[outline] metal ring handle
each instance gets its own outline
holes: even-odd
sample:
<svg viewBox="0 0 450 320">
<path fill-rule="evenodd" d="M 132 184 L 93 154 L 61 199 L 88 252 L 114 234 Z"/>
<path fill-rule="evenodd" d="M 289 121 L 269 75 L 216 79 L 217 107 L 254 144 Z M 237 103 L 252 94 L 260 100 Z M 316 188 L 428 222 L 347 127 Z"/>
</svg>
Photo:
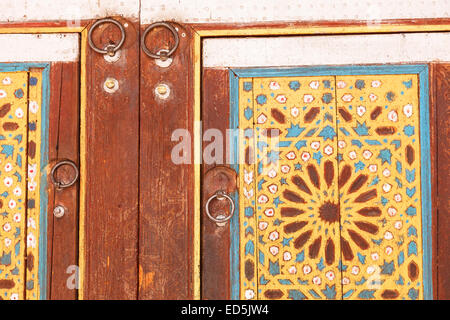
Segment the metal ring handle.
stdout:
<svg viewBox="0 0 450 320">
<path fill-rule="evenodd" d="M 148 26 L 145 30 L 142 36 L 141 41 L 141 45 L 144 52 L 150 57 L 156 59 L 167 58 L 169 57 L 175 52 L 178 47 L 179 43 L 179 37 L 177 32 L 175 28 L 170 24 L 166 22 L 157 22 Z M 175 44 L 167 53 L 161 54 L 157 54 L 150 52 L 145 43 L 145 40 L 149 32 L 155 28 L 157 27 L 164 27 L 171 31 L 173 35 L 175 40 Z"/>
<path fill-rule="evenodd" d="M 108 54 L 113 56 L 116 51 L 118 51 L 123 44 L 125 40 L 126 34 L 125 35 L 125 30 L 121 23 L 113 19 L 107 18 L 103 19 L 101 19 L 96 21 L 91 27 L 88 34 L 88 41 L 91 48 L 96 52 L 102 54 Z M 117 26 L 120 30 L 121 34 L 121 39 L 117 45 L 113 44 L 114 45 L 108 45 L 106 50 L 104 49 L 100 49 L 96 47 L 92 40 L 92 34 L 94 29 L 104 23 L 112 23 Z"/>
<path fill-rule="evenodd" d="M 73 185 L 78 179 L 79 175 L 79 171 L 75 163 L 69 160 L 64 160 L 54 164 L 56 165 L 52 168 L 50 176 L 52 183 L 59 189 L 67 188 Z M 72 167 L 74 169 L 75 173 L 75 177 L 69 183 L 65 183 L 56 180 L 55 175 L 56 169 L 64 165 L 68 165 Z"/>
<path fill-rule="evenodd" d="M 227 221 L 232 218 L 233 214 L 234 216 L 234 211 L 235 207 L 233 199 L 229 196 L 223 191 L 219 190 L 208 199 L 205 206 L 205 210 L 208 217 L 208 218 L 217 223 L 222 223 Z M 212 216 L 209 211 L 209 205 L 211 201 L 216 198 L 220 200 L 221 200 L 225 199 L 229 201 L 231 205 L 231 214 L 224 218 L 220 219 L 218 219 Z"/>
</svg>

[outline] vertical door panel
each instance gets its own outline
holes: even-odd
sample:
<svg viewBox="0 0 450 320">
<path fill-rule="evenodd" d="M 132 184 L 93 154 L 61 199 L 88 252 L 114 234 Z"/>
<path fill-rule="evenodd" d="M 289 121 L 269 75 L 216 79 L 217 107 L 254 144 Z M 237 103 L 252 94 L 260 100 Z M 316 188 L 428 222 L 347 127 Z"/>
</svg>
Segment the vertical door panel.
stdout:
<svg viewBox="0 0 450 320">
<path fill-rule="evenodd" d="M 231 79 L 231 128 L 237 125 L 241 131 L 239 138 L 239 223 L 231 225 L 230 254 L 231 296 L 246 299 L 374 299 L 421 299 L 430 295 L 430 278 L 424 270 L 429 268 L 430 247 L 422 236 L 430 231 L 429 206 L 421 204 L 423 195 L 429 193 L 428 159 L 422 155 L 428 144 L 426 78 L 424 69 L 413 67 L 414 74 L 263 78 L 247 78 Z M 239 276 L 238 286 L 232 279 L 236 272 Z M 236 245 L 239 241 L 239 258 L 235 256 Z M 234 115 L 236 108 L 238 104 L 238 121 Z M 239 261 L 239 267 L 234 266 L 233 261 Z"/>
<path fill-rule="evenodd" d="M 1 224 L 0 261 L 1 270 L 0 277 L 0 299 L 25 299 L 26 266 L 25 259 L 26 255 L 34 253 L 40 233 L 35 234 L 35 230 L 31 231 L 31 237 L 27 238 L 27 207 L 26 202 L 28 198 L 27 189 L 28 167 L 27 149 L 28 125 L 27 121 L 28 115 L 28 106 L 29 72 L 1 72 L 0 77 L 2 81 L 0 85 L 0 94 L 1 104 L 0 108 L 1 128 L 0 140 L 1 144 L 0 155 L 0 196 Z M 34 179 L 38 169 L 35 163 L 30 164 L 34 169 L 29 178 L 30 182 L 28 186 L 33 186 L 30 195 L 36 190 L 39 180 Z M 39 221 L 34 220 L 36 229 Z M 28 250 L 27 241 L 30 248 Z"/>
<path fill-rule="evenodd" d="M 59 67 L 50 68 L 50 64 L 23 63 L 12 65 L 2 65 L 3 69 L 18 69 L 23 71 L 2 73 L 0 94 L 3 101 L 0 109 L 1 133 L 0 169 L 1 179 L 0 201 L 1 211 L 0 286 L 2 299 L 40 299 L 51 298 L 50 290 L 54 284 L 57 297 L 75 299 L 77 290 L 70 290 L 66 286 L 67 276 L 65 272 L 68 265 L 77 265 L 77 187 L 73 186 L 69 191 L 59 191 L 67 197 L 63 204 L 69 209 L 59 223 L 53 223 L 52 211 L 54 206 L 53 186 L 49 186 L 48 172 L 56 161 L 55 155 L 58 148 L 58 139 L 66 144 L 60 148 L 65 150 L 65 155 L 69 160 L 77 159 L 78 123 L 77 73 L 75 71 L 63 86 L 56 85 Z M 50 85 L 54 88 L 67 88 L 65 98 L 57 100 L 73 109 L 63 111 L 66 115 L 57 115 L 57 119 L 65 119 L 65 129 L 73 128 L 72 132 L 54 134 L 60 129 L 52 113 L 59 114 L 60 106 L 55 100 L 55 96 L 50 97 Z M 74 173 L 58 171 L 56 175 L 65 182 L 72 179 Z M 63 139 L 64 135 L 69 135 L 71 139 Z M 70 63 L 77 70 L 76 63 Z M 53 110 L 49 118 L 49 108 Z M 53 264 L 52 256 L 57 261 Z M 64 198 L 60 196 L 58 202 Z M 49 157 L 52 158 L 49 166 Z"/>
<path fill-rule="evenodd" d="M 201 228 L 202 240 L 201 244 L 202 248 L 201 261 L 201 287 L 203 299 L 230 299 L 231 297 L 230 268 L 230 225 L 229 221 L 225 226 L 220 227 L 208 218 L 205 212 L 205 205 L 209 197 L 213 195 L 216 190 L 211 190 L 203 183 L 202 194 L 202 219 Z M 202 121 L 203 131 L 210 141 L 205 141 L 203 146 L 205 155 L 210 156 L 210 160 L 204 159 L 202 166 L 202 170 L 203 182 L 205 182 L 206 171 L 218 165 L 226 165 L 226 152 L 219 152 L 219 148 L 226 151 L 226 140 L 229 123 L 230 108 L 229 103 L 229 74 L 228 70 L 218 69 L 203 69 L 203 98 L 202 102 L 203 108 L 207 111 L 202 114 Z M 213 146 L 217 146 L 214 151 L 210 150 Z M 214 207 L 212 210 L 217 211 L 219 208 Z M 219 132 L 220 132 L 222 139 L 220 139 Z"/>
<path fill-rule="evenodd" d="M 194 172 L 192 162 L 193 156 L 190 152 L 183 163 L 174 163 L 172 159 L 172 148 L 182 139 L 191 148 L 193 128 L 192 96 L 190 92 L 193 85 L 192 53 L 191 49 L 192 31 L 176 25 L 181 43 L 172 57 L 172 64 L 167 67 L 158 66 L 156 59 L 148 57 L 142 50 L 140 57 L 140 127 L 138 131 L 133 130 L 134 135 L 140 134 L 139 169 L 139 226 L 138 243 L 139 259 L 138 263 L 139 273 L 139 299 L 193 299 L 194 270 L 193 265 L 194 252 L 193 247 L 193 218 Z M 164 28 L 156 28 L 147 36 L 146 43 L 150 51 L 155 52 L 159 50 L 172 48 L 174 41 L 171 32 Z M 167 86 L 169 94 L 164 98 L 157 94 L 156 88 L 161 84 Z M 177 136 L 177 128 L 190 134 Z"/>
<path fill-rule="evenodd" d="M 386 75 L 338 76 L 336 80 L 338 113 L 339 165 L 339 186 L 340 192 L 342 251 L 344 267 L 343 274 L 343 288 L 344 298 L 363 299 L 423 298 L 422 263 L 421 161 L 419 129 L 419 104 L 418 75 Z"/>
<path fill-rule="evenodd" d="M 84 230 L 83 271 L 83 299 L 136 299 L 138 290 L 138 200 L 139 192 L 138 188 L 139 130 L 139 71 L 139 24 L 121 19 L 116 19 L 125 25 L 126 39 L 120 51 L 120 59 L 112 64 L 105 60 L 104 56 L 91 51 L 87 56 L 86 67 L 86 83 L 87 95 L 85 157 L 86 161 L 85 204 Z M 93 42 L 102 48 L 111 43 L 117 43 L 121 36 L 117 27 L 111 24 L 104 24 L 95 29 L 92 35 Z M 103 85 L 108 77 L 118 80 L 118 90 L 113 93 L 106 92 Z"/>
<path fill-rule="evenodd" d="M 77 271 L 78 261 L 78 223 L 79 219 L 78 208 L 78 198 L 79 184 L 60 190 L 50 183 L 49 188 L 47 239 L 48 245 L 48 283 L 47 298 L 60 300 L 67 299 L 77 299 L 77 288 L 74 276 Z M 50 85 L 49 142 L 49 157 L 50 169 L 60 160 L 71 160 L 79 166 L 79 62 L 58 63 L 51 64 Z M 61 167 L 56 174 L 58 179 L 67 182 L 73 180 L 74 173 L 71 167 Z M 58 205 L 62 205 L 68 210 L 62 218 L 56 218 L 53 214 L 53 209 Z"/>
<path fill-rule="evenodd" d="M 238 86 L 238 105 L 237 107 L 239 115 L 238 127 L 241 132 L 239 138 L 239 213 L 239 244 L 240 278 L 239 280 L 240 296 L 234 298 L 247 299 L 258 298 L 258 282 L 259 284 L 258 271 L 259 266 L 258 259 L 258 237 L 257 220 L 255 214 L 256 193 L 255 150 L 254 112 L 255 108 L 253 89 L 253 78 L 240 78 Z"/>
<path fill-rule="evenodd" d="M 26 297 L 34 299 L 39 298 L 39 284 L 37 280 L 39 277 L 39 264 L 45 264 L 47 261 L 40 261 L 39 251 L 35 250 L 37 246 L 36 243 L 41 240 L 39 229 L 47 227 L 40 223 L 42 215 L 46 214 L 35 204 L 40 203 L 39 198 L 40 190 L 41 171 L 45 168 L 39 168 L 41 163 L 41 152 L 36 152 L 35 147 L 40 148 L 43 139 L 41 130 L 36 130 L 36 127 L 43 127 L 42 119 L 46 116 L 40 112 L 39 107 L 42 103 L 42 70 L 29 72 L 28 85 L 28 110 L 27 155 L 27 197 L 26 201 L 27 213 L 26 215 L 27 227 L 24 231 L 27 238 L 26 255 L 26 280 L 25 284 L 26 290 Z M 45 281 L 41 284 L 45 287 Z"/>
<path fill-rule="evenodd" d="M 47 223 L 45 215 L 46 194 L 47 190 L 43 189 L 42 179 L 45 179 L 45 168 L 42 164 L 46 162 L 47 156 L 43 150 L 42 145 L 46 146 L 48 127 L 47 114 L 44 110 L 45 99 L 43 95 L 46 90 L 43 81 L 42 70 L 36 69 L 32 69 L 28 75 L 28 109 L 27 126 L 28 130 L 27 135 L 27 158 L 26 165 L 27 169 L 26 180 L 27 185 L 26 192 L 26 200 L 22 203 L 27 209 L 27 214 L 22 218 L 26 224 L 24 231 L 26 238 L 26 275 L 25 277 L 26 299 L 40 299 L 40 291 L 46 292 L 46 283 L 42 267 L 46 265 L 47 261 L 42 260 L 46 255 L 42 253 L 49 248 L 44 244 L 45 232 L 47 228 Z"/>
<path fill-rule="evenodd" d="M 316 298 L 332 299 L 341 297 L 339 263 L 340 256 L 339 203 L 337 183 L 337 171 L 336 155 L 337 149 L 335 105 L 334 92 L 335 85 L 333 76 L 317 77 L 253 78 L 253 101 L 256 142 L 255 147 L 256 160 L 255 177 L 255 209 L 258 269 L 258 285 L 261 290 L 260 299 L 273 299 L 278 298 L 291 299 Z M 241 100 L 241 108 L 248 114 L 246 102 Z"/>
</svg>

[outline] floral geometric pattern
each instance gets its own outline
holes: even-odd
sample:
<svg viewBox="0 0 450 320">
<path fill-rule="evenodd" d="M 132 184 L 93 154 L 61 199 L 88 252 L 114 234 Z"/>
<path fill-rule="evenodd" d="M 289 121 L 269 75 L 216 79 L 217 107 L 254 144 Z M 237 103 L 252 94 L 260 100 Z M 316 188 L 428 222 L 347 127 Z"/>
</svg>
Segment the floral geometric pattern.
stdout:
<svg viewBox="0 0 450 320">
<path fill-rule="evenodd" d="M 40 290 L 38 278 L 39 254 L 40 216 L 40 184 L 42 167 L 40 169 L 41 159 L 41 154 L 40 150 L 41 140 L 41 119 L 42 83 L 42 71 L 29 71 L 29 91 L 28 134 L 28 142 L 27 155 L 28 157 L 27 196 L 27 270 L 25 288 L 26 286 L 26 300 L 32 300 L 40 298 Z"/>
<path fill-rule="evenodd" d="M 239 123 L 244 132 L 241 144 L 240 182 L 241 188 L 240 206 L 241 236 L 240 266 L 241 270 L 241 299 L 419 299 L 423 297 L 421 286 L 422 269 L 421 254 L 420 162 L 418 126 L 418 75 L 379 75 L 373 76 L 337 76 L 258 78 L 239 78 Z"/>
<path fill-rule="evenodd" d="M 343 286 L 344 298 L 359 299 L 422 299 L 422 241 L 420 165 L 419 108 L 418 75 L 384 75 L 368 76 L 337 76 L 337 98 L 339 127 L 338 136 L 340 168 L 341 221 L 342 253 L 344 264 L 348 266 L 343 272 L 343 276 L 346 280 Z"/>
<path fill-rule="evenodd" d="M 40 124 L 41 84 L 42 76 L 40 71 L 30 72 L 4 72 L 0 74 L 0 179 L 0 299 L 37 299 L 39 295 L 38 275 L 39 251 L 38 241 L 39 231 L 39 202 L 40 154 L 38 146 L 40 145 Z"/>
</svg>

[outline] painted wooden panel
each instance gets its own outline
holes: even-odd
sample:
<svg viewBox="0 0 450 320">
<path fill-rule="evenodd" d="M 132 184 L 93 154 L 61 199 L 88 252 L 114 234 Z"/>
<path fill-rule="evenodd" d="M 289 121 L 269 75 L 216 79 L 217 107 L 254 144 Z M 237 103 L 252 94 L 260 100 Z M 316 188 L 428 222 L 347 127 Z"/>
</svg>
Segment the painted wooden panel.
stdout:
<svg viewBox="0 0 450 320">
<path fill-rule="evenodd" d="M 251 299 L 257 298 L 258 290 L 258 267 L 259 269 L 257 246 L 258 241 L 257 226 L 257 219 L 255 219 L 256 189 L 255 162 L 254 113 L 253 79 L 239 79 L 238 88 L 234 88 L 239 91 L 239 115 L 238 120 L 234 124 L 235 128 L 239 123 L 239 128 L 249 133 L 244 139 L 240 138 L 239 159 L 244 159 L 239 165 L 239 206 L 234 210 L 239 210 L 239 220 L 232 219 L 232 225 L 239 228 L 240 248 L 239 259 L 235 259 L 234 263 L 237 264 L 240 260 L 240 268 L 235 267 L 232 272 L 240 269 L 240 278 L 241 298 Z M 231 298 L 239 299 L 239 292 L 235 288 Z M 230 74 L 231 77 L 235 76 Z"/>
<path fill-rule="evenodd" d="M 46 260 L 40 261 L 41 257 L 40 252 L 47 249 L 45 243 L 45 234 L 40 232 L 40 228 L 44 231 L 46 231 L 45 218 L 46 195 L 40 199 L 41 189 L 41 180 L 46 178 L 42 171 L 46 169 L 42 167 L 41 157 L 47 157 L 42 154 L 41 147 L 46 145 L 42 143 L 42 134 L 47 135 L 45 126 L 41 132 L 42 124 L 42 114 L 41 109 L 43 93 L 42 78 L 42 72 L 35 69 L 29 71 L 28 80 L 28 105 L 27 146 L 26 150 L 28 159 L 27 164 L 27 191 L 25 200 L 27 209 L 26 243 L 26 267 L 27 273 L 25 278 L 26 296 L 27 299 L 36 299 L 40 298 L 40 286 L 45 287 L 45 279 L 40 279 L 38 266 L 46 264 Z M 43 189 L 43 193 L 47 190 Z"/>
<path fill-rule="evenodd" d="M 258 244 L 258 267 L 259 287 L 263 290 L 257 298 L 296 298 L 304 295 L 310 298 L 322 297 L 339 298 L 340 275 L 338 269 L 340 241 L 337 178 L 338 167 L 335 158 L 337 143 L 333 136 L 336 127 L 335 106 L 335 81 L 333 76 L 322 77 L 276 78 L 253 78 L 253 90 L 255 114 L 256 185 L 255 189 Z M 298 290 L 299 286 L 306 283 L 311 284 L 306 292 Z"/>
<path fill-rule="evenodd" d="M 400 298 L 423 299 L 423 266 L 421 190 L 421 158 L 419 128 L 419 80 L 417 74 L 402 75 L 338 76 L 336 86 L 339 128 L 337 135 L 339 147 L 340 188 L 341 218 L 341 239 L 346 244 L 342 249 L 343 262 L 348 266 L 343 272 L 343 289 L 345 298 L 366 298 L 389 299 Z"/>
<path fill-rule="evenodd" d="M 18 72 L 16 73 L 1 73 L 2 81 L 0 95 L 3 99 L 1 110 L 2 121 L 1 162 L 2 170 L 0 191 L 2 206 L 2 215 L 1 252 L 0 263 L 2 267 L 1 294 L 2 299 L 24 299 L 25 266 L 26 230 L 26 194 L 27 186 L 26 179 L 28 171 L 26 165 L 27 119 L 26 115 L 27 111 L 28 81 L 28 72 Z M 28 244 L 36 246 L 36 241 L 33 237 Z M 32 179 L 29 185 L 33 187 L 38 186 Z"/>
<path fill-rule="evenodd" d="M 45 187 L 46 176 L 42 171 L 46 156 L 41 154 L 46 145 L 41 143 L 41 135 L 45 130 L 46 124 L 42 122 L 42 112 L 45 112 L 45 92 L 46 88 L 43 84 L 42 70 L 30 71 L 20 71 L 21 66 L 11 66 L 16 72 L 1 72 L 0 97 L 1 139 L 0 162 L 0 209 L 1 213 L 0 254 L 0 299 L 40 299 L 41 285 L 45 288 L 44 270 L 45 262 L 46 240 L 41 231 L 45 230 L 46 215 L 42 211 L 46 204 L 46 198 L 41 193 L 41 188 Z"/>
<path fill-rule="evenodd" d="M 314 76 L 276 77 L 277 74 L 295 75 L 295 71 L 264 69 L 242 69 L 236 72 L 243 75 L 238 82 L 231 83 L 231 92 L 238 92 L 239 128 L 244 131 L 240 141 L 240 221 L 237 227 L 240 231 L 240 297 L 246 299 L 342 299 L 422 299 L 431 297 L 430 226 L 431 205 L 425 200 L 430 194 L 430 159 L 424 152 L 429 149 L 429 133 L 426 68 L 418 66 L 415 73 L 394 74 L 400 72 L 393 67 L 389 72 L 387 67 L 332 69 L 321 68 L 297 69 L 298 74 L 316 72 Z M 245 76 L 259 74 L 266 74 L 263 78 Z M 372 75 L 362 75 L 367 71 Z"/>
</svg>

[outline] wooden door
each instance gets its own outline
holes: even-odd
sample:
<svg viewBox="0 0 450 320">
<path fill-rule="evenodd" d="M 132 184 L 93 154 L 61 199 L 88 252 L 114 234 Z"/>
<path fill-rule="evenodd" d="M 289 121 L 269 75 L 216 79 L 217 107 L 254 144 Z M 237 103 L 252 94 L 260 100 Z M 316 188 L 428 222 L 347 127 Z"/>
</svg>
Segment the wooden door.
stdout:
<svg viewBox="0 0 450 320">
<path fill-rule="evenodd" d="M 324 68 L 258 69 L 204 70 L 203 118 L 204 130 L 216 128 L 226 136 L 224 128 L 241 129 L 241 133 L 224 147 L 234 150 L 235 158 L 214 165 L 226 163 L 238 173 L 238 190 L 233 193 L 236 208 L 233 218 L 224 226 L 219 226 L 207 217 L 205 210 L 207 200 L 217 189 L 217 184 L 203 184 L 202 247 L 202 295 L 208 299 L 429 299 L 433 297 L 431 227 L 432 221 L 431 198 L 429 77 L 427 65 L 335 67 Z M 215 170 L 213 164 L 204 166 L 203 173 Z M 210 211 L 224 211 L 211 206 Z"/>
<path fill-rule="evenodd" d="M 77 265 L 77 249 L 78 203 L 76 186 L 69 190 L 57 189 L 50 184 L 49 171 L 60 159 L 78 161 L 77 80 L 76 64 L 68 65 L 49 64 L 12 66 L 7 64 L 1 68 L 7 70 L 13 67 L 12 72 L 2 72 L 2 132 L 1 136 L 2 144 L 2 184 L 1 188 L 2 220 L 2 234 L 1 263 L 2 267 L 1 294 L 2 299 L 35 299 L 56 296 L 61 299 L 76 297 L 76 288 L 67 288 L 67 268 Z M 55 177 L 60 181 L 71 180 L 74 173 L 66 168 L 55 171 Z M 57 205 L 66 207 L 65 216 L 56 219 L 52 210 Z M 49 97 L 50 77 L 56 83 L 52 83 L 55 92 Z M 62 70 L 65 70 L 65 76 L 70 76 L 68 80 L 61 79 Z M 60 72 L 55 72 L 49 73 L 52 67 Z M 60 95 L 66 95 L 61 100 Z"/>
<path fill-rule="evenodd" d="M 78 182 L 67 188 L 57 187 L 52 183 L 52 170 L 60 161 L 69 160 L 78 168 L 79 154 L 79 66 L 76 50 L 72 56 L 62 55 L 48 62 L 10 62 L 0 63 L 0 224 L 2 229 L 0 235 L 0 299 L 77 299 L 77 286 L 76 275 L 78 264 Z M 59 45 L 55 45 L 53 36 L 44 36 L 39 40 L 31 40 L 26 36 L 20 35 L 12 37 L 16 46 L 28 46 L 33 53 L 33 46 L 41 43 L 54 44 L 52 54 L 57 54 L 61 48 L 68 49 L 56 36 Z M 64 165 L 54 170 L 53 176 L 56 183 L 66 184 L 76 180 L 76 171 L 70 166 Z M 72 44 L 78 43 L 78 37 L 69 35 L 66 44 L 73 50 Z M 38 54 L 30 59 L 43 60 L 48 59 L 42 51 L 37 50 Z M 64 214 L 55 216 L 53 212 L 56 206 L 64 207 Z M 3 56 L 7 56 L 11 50 L 6 49 Z M 3 37 L 0 41 L 9 41 L 10 38 Z M 21 37 L 26 37 L 26 45 Z"/>
<path fill-rule="evenodd" d="M 436 145 L 445 150 L 448 65 L 437 64 L 283 68 L 204 68 L 202 78 L 198 73 L 197 34 L 187 25 L 175 25 L 181 41 L 170 63 L 139 55 L 139 37 L 146 30 L 138 23 L 120 19 L 127 36 L 117 61 L 89 51 L 82 67 L 76 58 L 69 62 L 1 63 L 0 120 L 0 198 L 1 202 L 0 295 L 3 299 L 67 298 L 102 299 L 176 299 L 197 297 L 198 260 L 201 264 L 201 299 L 424 299 L 447 296 L 445 269 L 449 267 L 446 248 L 445 175 L 439 176 L 440 191 L 436 187 L 437 172 L 447 172 L 447 153 L 437 152 Z M 69 188 L 59 188 L 51 183 L 52 169 L 62 160 L 71 160 L 76 168 L 83 158 L 83 189 L 79 200 L 77 182 Z M 202 198 L 198 202 L 196 184 L 196 132 L 194 95 L 201 91 L 203 130 Z M 151 50 L 173 47 L 173 36 L 169 30 L 156 28 L 146 43 Z M 92 34 L 93 41 L 102 47 L 120 38 L 120 31 L 106 23 Z M 172 158 L 176 139 L 189 140 L 185 162 L 175 163 Z M 54 179 L 66 183 L 74 178 L 74 170 L 67 165 L 56 170 Z M 82 291 L 78 292 L 78 265 L 82 265 Z M 58 205 L 67 209 L 61 218 L 52 213 Z M 438 207 L 441 211 L 438 226 L 431 210 Z M 201 234 L 201 257 L 197 256 L 197 235 Z M 202 211 L 201 221 L 196 220 L 198 203 Z M 79 94 L 84 101 L 80 122 Z M 86 83 L 80 84 L 79 68 Z M 83 207 L 79 218 L 78 204 Z"/>
</svg>

